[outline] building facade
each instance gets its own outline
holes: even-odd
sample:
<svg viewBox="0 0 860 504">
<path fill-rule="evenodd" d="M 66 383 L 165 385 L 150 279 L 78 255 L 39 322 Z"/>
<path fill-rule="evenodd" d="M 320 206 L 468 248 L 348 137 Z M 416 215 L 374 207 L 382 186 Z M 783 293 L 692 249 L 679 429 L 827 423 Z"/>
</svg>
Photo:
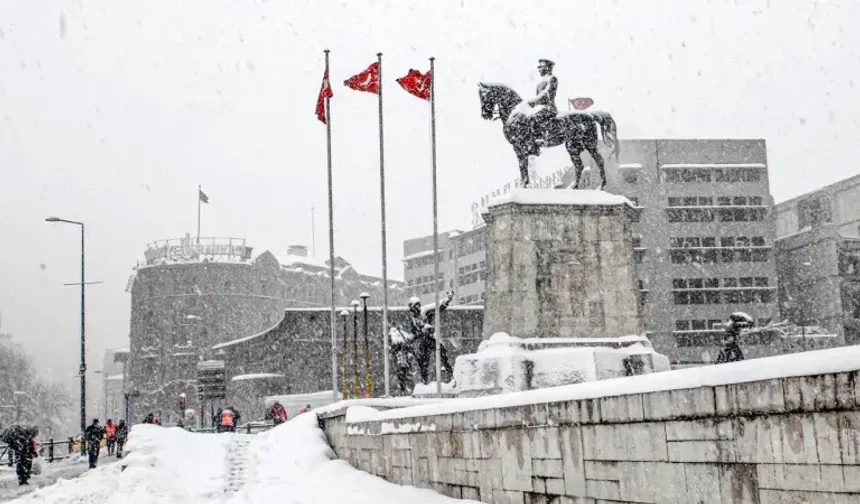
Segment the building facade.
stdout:
<svg viewBox="0 0 860 504">
<path fill-rule="evenodd" d="M 836 344 L 860 344 L 860 228 L 860 174 L 776 205 L 778 239 L 776 243 L 777 264 L 780 281 L 779 299 L 782 317 L 803 329 L 805 338 L 807 327 L 822 328 L 824 333 L 836 335 Z"/>
<path fill-rule="evenodd" d="M 211 346 L 266 331 L 280 323 L 285 307 L 323 307 L 329 305 L 331 288 L 328 262 L 308 257 L 306 247 L 294 246 L 280 256 L 267 251 L 255 256 L 242 239 L 204 239 L 195 244 L 187 234 L 185 239 L 156 242 L 147 249 L 144 263 L 137 267 L 129 282 L 128 290 L 131 294 L 130 348 L 123 358 L 127 366 L 125 389 L 141 394 L 133 402 L 158 414 L 159 410 L 172 411 L 179 394 L 184 393 L 189 397 L 195 396 L 194 383 L 197 362 L 212 358 Z M 336 302 L 345 305 L 365 291 L 374 299 L 382 299 L 382 281 L 378 278 L 360 274 L 343 258 L 335 258 Z M 389 280 L 389 297 L 392 304 L 405 303 L 402 282 Z"/>
<path fill-rule="evenodd" d="M 769 188 L 766 148 L 764 140 L 623 140 L 620 163 L 607 168 L 607 191 L 626 196 L 642 209 L 635 226 L 633 243 L 643 323 L 656 349 L 680 365 L 710 362 L 715 359 L 722 334 L 720 326 L 733 311 L 747 312 L 762 325 L 770 324 L 778 315 L 776 267 L 772 251 L 775 235 L 773 203 Z M 458 273 L 447 279 L 446 287 L 454 287 L 459 303 L 481 305 L 484 296 L 485 246 L 484 227 L 478 227 L 468 232 L 446 232 L 445 248 L 440 247 L 441 271 Z M 409 241 L 412 245 L 404 259 L 404 274 L 409 295 L 417 295 L 424 301 L 432 300 L 433 290 L 417 280 L 433 265 L 431 252 L 425 260 L 418 245 L 428 240 L 423 238 Z M 744 353 L 752 357 L 781 353 L 781 346 L 774 343 L 772 333 L 755 333 L 743 338 Z M 556 187 L 569 187 L 573 182 L 568 170 Z"/>
<path fill-rule="evenodd" d="M 212 348 L 214 358 L 224 361 L 229 376 L 228 401 L 241 410 L 253 411 L 260 416 L 264 396 L 302 394 L 328 390 L 332 387 L 330 312 L 327 308 L 292 308 L 285 311 L 281 320 L 276 326 L 259 334 L 216 345 Z M 367 339 L 369 354 L 365 354 L 364 313 L 361 307 L 356 310 L 348 306 L 338 308 L 336 351 L 338 392 L 346 389 L 351 396 L 354 376 L 358 375 L 362 390 L 365 383 L 365 355 L 369 355 L 372 388 L 375 398 L 384 394 L 384 341 L 382 337 L 382 309 L 378 306 L 369 306 L 367 312 Z M 482 339 L 483 311 L 480 307 L 452 306 L 442 314 L 443 339 L 452 367 L 458 355 L 475 352 Z M 392 326 L 408 330 L 411 318 L 405 307 L 389 308 L 389 321 Z M 392 361 L 390 388 L 392 395 L 398 395 L 395 369 Z"/>
<path fill-rule="evenodd" d="M 847 238 L 860 238 L 860 174 L 846 179 L 780 203 L 775 206 L 777 239 L 781 239 L 791 235 L 823 226 L 832 225 L 836 233 Z"/>
</svg>

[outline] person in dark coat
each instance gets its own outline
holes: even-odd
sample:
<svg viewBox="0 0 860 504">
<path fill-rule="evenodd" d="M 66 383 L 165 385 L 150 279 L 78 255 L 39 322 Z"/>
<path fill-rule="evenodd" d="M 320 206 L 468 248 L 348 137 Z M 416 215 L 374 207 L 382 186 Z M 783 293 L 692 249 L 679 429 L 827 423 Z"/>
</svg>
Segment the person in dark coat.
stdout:
<svg viewBox="0 0 860 504">
<path fill-rule="evenodd" d="M 98 419 L 94 419 L 91 425 L 86 428 L 85 433 L 88 457 L 89 465 L 91 469 L 96 468 L 99 456 L 101 439 L 104 435 L 104 429 L 99 424 Z"/>
<path fill-rule="evenodd" d="M 740 335 L 742 329 L 750 328 L 754 326 L 754 321 L 748 314 L 741 312 L 735 312 L 730 315 L 729 320 L 725 327 L 725 335 L 722 348 L 717 357 L 716 364 L 740 361 L 744 360 L 744 356 L 737 340 Z"/>
<path fill-rule="evenodd" d="M 126 424 L 124 419 L 121 419 L 117 425 L 116 436 L 116 458 L 122 458 L 123 447 L 127 439 L 128 435 L 128 428 Z"/>
<path fill-rule="evenodd" d="M 18 477 L 19 485 L 27 485 L 32 473 L 32 463 L 33 457 L 38 455 L 35 449 L 35 439 L 39 432 L 37 427 L 33 426 L 28 426 L 14 425 L 4 430 L 0 435 L 0 439 L 16 454 L 16 472 Z"/>
</svg>

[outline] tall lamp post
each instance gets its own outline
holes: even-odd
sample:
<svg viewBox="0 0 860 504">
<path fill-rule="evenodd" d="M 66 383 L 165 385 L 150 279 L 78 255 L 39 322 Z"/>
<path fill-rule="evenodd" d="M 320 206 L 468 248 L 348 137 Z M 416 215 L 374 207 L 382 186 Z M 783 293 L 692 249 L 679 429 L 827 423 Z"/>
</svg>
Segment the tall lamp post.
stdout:
<svg viewBox="0 0 860 504">
<path fill-rule="evenodd" d="M 72 224 L 80 226 L 81 234 L 81 252 L 80 257 L 81 267 L 80 271 L 81 275 L 80 284 L 80 367 L 79 371 L 80 381 L 80 416 L 81 438 L 81 453 L 85 453 L 86 409 L 86 363 L 85 346 L 86 340 L 85 315 L 85 227 L 83 222 L 74 221 L 63 219 L 56 217 L 49 217 L 45 219 L 48 222 Z"/>
<path fill-rule="evenodd" d="M 363 321 L 364 343 L 364 351 L 365 355 L 364 366 L 365 376 L 364 397 L 372 397 L 372 384 L 370 366 L 369 332 L 368 321 L 368 310 L 367 303 L 369 296 L 369 294 L 363 291 L 360 295 L 363 306 Z"/>
</svg>

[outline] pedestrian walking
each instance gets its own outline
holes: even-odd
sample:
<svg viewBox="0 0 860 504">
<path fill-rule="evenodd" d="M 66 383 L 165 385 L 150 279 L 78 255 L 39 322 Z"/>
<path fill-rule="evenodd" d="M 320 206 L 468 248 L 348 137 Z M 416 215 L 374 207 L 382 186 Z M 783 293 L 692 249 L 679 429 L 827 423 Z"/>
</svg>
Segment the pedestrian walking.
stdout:
<svg viewBox="0 0 860 504">
<path fill-rule="evenodd" d="M 87 448 L 89 467 L 91 469 L 96 468 L 98 461 L 101 441 L 104 436 L 104 430 L 100 425 L 98 419 L 94 419 L 91 425 L 86 428 L 85 433 L 85 437 Z"/>
<path fill-rule="evenodd" d="M 128 428 L 125 422 L 122 418 L 117 425 L 116 434 L 116 455 L 117 459 L 122 458 L 123 447 L 125 443 L 128 436 Z"/>
</svg>

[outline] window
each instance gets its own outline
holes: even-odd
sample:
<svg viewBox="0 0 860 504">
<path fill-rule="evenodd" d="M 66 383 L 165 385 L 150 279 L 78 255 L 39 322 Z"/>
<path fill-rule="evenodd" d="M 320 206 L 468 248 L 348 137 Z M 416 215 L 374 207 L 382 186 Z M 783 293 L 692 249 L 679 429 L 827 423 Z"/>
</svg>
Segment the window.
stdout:
<svg viewBox="0 0 860 504">
<path fill-rule="evenodd" d="M 798 204 L 798 224 L 800 229 L 808 227 L 817 227 L 824 223 L 832 223 L 832 208 L 830 198 L 825 196 L 820 196 L 802 201 Z"/>
<path fill-rule="evenodd" d="M 638 182 L 638 174 L 637 170 L 631 169 L 625 169 L 621 171 L 623 180 L 627 183 L 634 184 Z"/>
</svg>

